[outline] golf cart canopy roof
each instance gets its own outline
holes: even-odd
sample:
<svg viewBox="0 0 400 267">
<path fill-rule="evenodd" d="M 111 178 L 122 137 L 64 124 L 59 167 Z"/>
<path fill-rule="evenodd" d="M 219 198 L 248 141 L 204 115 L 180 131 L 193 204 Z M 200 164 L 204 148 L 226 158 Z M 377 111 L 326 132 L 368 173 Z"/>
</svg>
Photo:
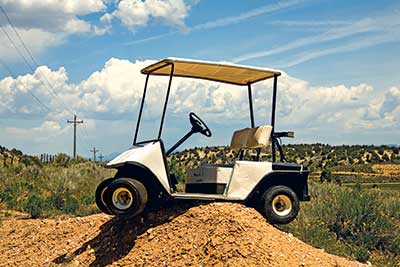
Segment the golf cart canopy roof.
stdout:
<svg viewBox="0 0 400 267">
<path fill-rule="evenodd" d="M 242 65 L 238 65 L 229 63 L 205 61 L 176 58 L 166 58 L 141 70 L 142 74 L 169 76 L 171 75 L 171 66 L 173 66 L 173 76 L 182 77 L 196 78 L 238 85 L 248 85 L 263 80 L 268 79 L 281 74 L 280 72 L 272 69 L 259 68 Z"/>
</svg>

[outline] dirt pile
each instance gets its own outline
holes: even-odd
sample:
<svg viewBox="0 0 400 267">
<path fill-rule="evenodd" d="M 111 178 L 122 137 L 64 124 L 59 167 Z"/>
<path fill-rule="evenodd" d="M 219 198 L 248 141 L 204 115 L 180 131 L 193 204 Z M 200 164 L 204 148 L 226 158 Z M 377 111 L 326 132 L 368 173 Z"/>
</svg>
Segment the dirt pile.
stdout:
<svg viewBox="0 0 400 267">
<path fill-rule="evenodd" d="M 364 266 L 359 263 L 325 253 L 302 242 L 291 235 L 282 232 L 265 222 L 264 218 L 256 211 L 238 204 L 223 203 L 215 203 L 187 209 L 180 207 L 161 212 L 147 214 L 142 217 L 124 222 L 105 215 L 96 215 L 80 218 L 37 220 L 18 220 L 14 219 L 3 221 L 0 230 L 0 266 L 165 266 L 321 266 Z"/>
</svg>

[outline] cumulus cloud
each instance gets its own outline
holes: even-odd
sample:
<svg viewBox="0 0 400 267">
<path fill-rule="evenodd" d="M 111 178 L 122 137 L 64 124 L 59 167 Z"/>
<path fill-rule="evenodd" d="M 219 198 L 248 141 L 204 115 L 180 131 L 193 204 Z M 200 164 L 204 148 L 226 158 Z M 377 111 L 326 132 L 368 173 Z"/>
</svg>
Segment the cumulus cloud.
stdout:
<svg viewBox="0 0 400 267">
<path fill-rule="evenodd" d="M 42 29 L 25 29 L 17 29 L 19 34 L 26 44 L 29 44 L 29 49 L 32 54 L 38 54 L 46 49 L 59 44 L 63 42 L 63 38 L 61 35 L 41 30 Z M 1 35 L 0 36 L 0 55 L 3 60 L 9 61 L 14 60 L 19 57 L 18 53 L 3 31 L 0 31 Z M 15 40 L 17 40 L 12 28 L 9 25 L 2 28 Z M 19 51 L 23 50 L 21 44 L 16 46 L 21 50 Z"/>
<path fill-rule="evenodd" d="M 64 126 L 64 130 L 59 123 L 55 121 L 44 121 L 40 126 L 27 129 L 22 128 L 10 127 L 6 128 L 6 133 L 13 136 L 14 138 L 18 138 L 21 139 L 28 135 L 33 135 L 36 137 L 36 141 L 42 141 L 51 139 L 60 135 L 65 131 L 65 127 Z"/>
<path fill-rule="evenodd" d="M 145 78 L 140 72 L 142 68 L 154 62 L 150 60 L 132 62 L 128 60 L 112 58 L 107 61 L 102 69 L 93 73 L 86 79 L 76 84 L 69 81 L 67 71 L 63 68 L 52 70 L 43 65 L 33 73 L 14 78 L 8 77 L 0 80 L 0 116 L 6 117 L 21 114 L 36 116 L 41 115 L 41 120 L 47 123 L 32 128 L 21 130 L 14 128 L 8 129 L 7 133 L 17 136 L 27 135 L 27 138 L 34 133 L 51 136 L 54 131 L 63 131 L 65 127 L 65 120 L 72 117 L 40 82 L 39 76 L 44 74 L 52 85 L 53 90 L 73 112 L 86 121 L 91 121 L 92 125 L 89 135 L 93 138 L 99 138 L 97 123 L 100 120 L 105 128 L 99 131 L 104 135 L 112 135 L 122 127 L 127 135 L 132 130 L 142 95 Z M 322 134 L 361 133 L 367 131 L 377 132 L 383 129 L 399 131 L 400 109 L 400 88 L 394 87 L 379 91 L 367 84 L 362 84 L 351 86 L 338 85 L 329 87 L 312 85 L 306 81 L 294 78 L 284 72 L 279 79 L 277 111 L 277 124 L 279 129 L 290 129 L 309 134 L 316 129 Z M 177 78 L 173 80 L 167 115 L 167 118 L 177 118 L 176 127 L 188 128 L 187 114 L 193 110 L 214 127 L 230 127 L 247 127 L 249 119 L 247 93 L 246 87 L 240 87 L 208 81 Z M 157 128 L 166 91 L 168 77 L 150 77 L 148 93 L 144 110 L 144 123 L 150 125 L 153 130 Z M 253 95 L 256 123 L 261 124 L 269 123 L 271 104 L 272 80 L 267 80 L 254 85 Z M 51 108 L 51 113 L 41 107 L 27 93 L 29 89 Z M 223 139 L 229 139 L 230 132 L 223 131 Z M 109 126 L 115 124 L 114 128 Z"/>
<path fill-rule="evenodd" d="M 188 14 L 189 6 L 182 0 L 144 0 L 146 1 L 138 0 L 121 0 L 118 4 L 116 9 L 111 13 L 104 14 L 101 18 L 102 22 L 110 22 L 114 17 L 120 20 L 122 24 L 132 30 L 147 25 L 149 20 L 152 19 L 158 20 L 165 24 L 182 29 L 186 28 L 184 21 Z"/>
<path fill-rule="evenodd" d="M 108 32 L 111 27 L 102 25 L 95 25 L 90 22 L 78 17 L 94 13 L 105 11 L 106 7 L 105 3 L 101 0 L 74 1 L 66 1 L 50 0 L 46 1 L 34 0 L 30 1 L 18 0 L 0 0 L 0 4 L 7 13 L 22 39 L 28 44 L 30 49 L 33 54 L 37 54 L 45 50 L 50 47 L 58 45 L 68 36 L 72 34 L 85 34 L 90 33 L 96 35 L 102 35 Z M 2 44 L 0 47 L 0 56 L 8 60 L 15 59 L 19 56 L 4 34 L 2 34 L 0 40 Z M 6 17 L 1 13 L 0 22 L 12 39 L 18 40 Z"/>
<path fill-rule="evenodd" d="M 102 0 L 92 0 L 80 1 L 74 0 L 70 1 L 48 0 L 49 1 L 33 0 L 29 1 L 19 0 L 0 0 L 0 4 L 6 11 L 12 20 L 14 25 L 19 28 L 31 29 L 32 28 L 41 29 L 50 32 L 54 32 L 65 31 L 68 25 L 79 23 L 83 28 L 87 27 L 88 22 L 79 19 L 78 16 L 104 11 L 106 7 Z M 82 29 L 75 28 L 80 31 L 82 31 Z"/>
</svg>

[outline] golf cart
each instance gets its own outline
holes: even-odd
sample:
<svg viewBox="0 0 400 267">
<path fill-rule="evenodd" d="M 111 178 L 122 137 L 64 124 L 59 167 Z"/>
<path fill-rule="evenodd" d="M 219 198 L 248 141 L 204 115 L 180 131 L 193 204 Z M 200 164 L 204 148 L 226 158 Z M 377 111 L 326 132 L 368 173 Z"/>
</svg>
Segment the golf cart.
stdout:
<svg viewBox="0 0 400 267">
<path fill-rule="evenodd" d="M 204 201 L 221 201 L 238 202 L 258 209 L 270 223 L 284 224 L 288 223 L 296 217 L 299 210 L 299 201 L 309 201 L 307 180 L 310 171 L 302 165 L 286 162 L 280 141 L 281 137 L 294 137 L 293 132 L 275 132 L 275 115 L 277 91 L 277 79 L 281 72 L 273 70 L 230 64 L 174 58 L 168 58 L 143 68 L 140 73 L 147 75 L 137 121 L 133 143 L 133 147 L 118 156 L 107 164 L 107 167 L 118 169 L 114 178 L 107 179 L 100 183 L 96 191 L 96 203 L 102 212 L 124 218 L 128 218 L 139 215 L 144 209 L 156 208 L 168 201 L 181 201 L 185 200 Z M 211 137 L 211 131 L 204 121 L 191 111 L 189 115 L 191 130 L 166 151 L 161 136 L 173 77 L 181 77 L 202 79 L 247 87 L 248 93 L 250 116 L 250 127 L 233 132 L 231 148 L 237 155 L 231 165 L 201 165 L 198 169 L 188 169 L 184 192 L 178 192 L 176 188 L 177 180 L 174 174 L 169 173 L 167 157 L 189 138 L 194 134 L 199 133 L 207 137 Z M 137 142 L 143 110 L 150 75 L 169 76 L 169 81 L 161 116 L 161 120 L 157 139 Z M 255 126 L 252 95 L 252 84 L 269 78 L 273 79 L 272 108 L 270 125 Z M 260 150 L 271 147 L 272 162 L 260 161 Z M 245 150 L 257 151 L 256 155 L 250 160 L 244 160 L 243 155 Z M 275 156 L 279 151 L 279 159 Z"/>
</svg>

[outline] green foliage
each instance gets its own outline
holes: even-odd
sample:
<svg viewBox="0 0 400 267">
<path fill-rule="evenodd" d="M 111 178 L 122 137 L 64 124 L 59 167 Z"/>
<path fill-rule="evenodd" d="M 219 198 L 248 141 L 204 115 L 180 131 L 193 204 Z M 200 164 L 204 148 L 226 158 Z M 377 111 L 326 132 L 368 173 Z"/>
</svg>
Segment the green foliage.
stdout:
<svg viewBox="0 0 400 267">
<path fill-rule="evenodd" d="M 68 164 L 70 160 L 70 157 L 67 155 L 63 153 L 60 153 L 56 155 L 53 163 L 54 164 L 57 166 L 61 166 L 66 167 Z"/>
<path fill-rule="evenodd" d="M 46 210 L 48 206 L 48 202 L 42 197 L 35 194 L 34 194 L 30 196 L 29 196 L 23 206 L 23 210 L 29 214 L 30 214 L 32 218 L 40 218 L 44 215 L 44 211 Z"/>
<path fill-rule="evenodd" d="M 284 230 L 291 232 L 306 242 L 318 247 L 323 248 L 329 252 L 345 256 L 350 256 L 364 262 L 368 260 L 375 260 L 369 257 L 373 251 L 385 255 L 391 255 L 395 262 L 399 260 L 400 242 L 400 204 L 398 200 L 399 193 L 395 192 L 389 192 L 378 190 L 364 190 L 360 188 L 350 188 L 328 183 L 319 184 L 313 183 L 310 186 L 312 201 L 304 204 L 297 219 L 287 226 L 283 227 Z M 393 266 L 386 262 L 387 266 Z"/>
<path fill-rule="evenodd" d="M 55 216 L 61 214 L 86 215 L 97 212 L 94 196 L 97 185 L 105 178 L 113 176 L 115 171 L 90 162 L 74 163 L 65 154 L 59 154 L 53 163 L 41 166 L 31 165 L 25 167 L 17 166 L 5 168 L 0 168 L 0 202 L 5 204 L 6 208 L 29 213 L 34 218 Z"/>
<path fill-rule="evenodd" d="M 375 172 L 371 163 L 400 161 L 398 150 L 383 146 L 333 146 L 321 144 L 284 145 L 285 156 L 289 161 L 305 164 L 313 171 L 317 172 L 321 171 L 320 177 L 316 176 L 316 180 L 327 181 L 332 183 L 310 183 L 311 202 L 303 203 L 298 218 L 290 224 L 281 228 L 294 234 L 306 242 L 335 254 L 352 257 L 361 261 L 369 260 L 380 266 L 393 266 L 400 261 L 400 210 L 399 193 L 374 189 L 363 189 L 365 184 L 360 184 L 359 172 L 371 175 L 362 179 L 375 184 L 382 177 L 374 177 Z M 98 212 L 95 204 L 94 191 L 101 180 L 114 175 L 114 171 L 81 158 L 73 159 L 64 154 L 58 154 L 52 163 L 40 163 L 37 158 L 24 155 L 17 151 L 12 151 L 0 146 L 0 156 L 5 153 L 0 162 L 3 166 L 0 170 L 0 204 L 2 208 L 26 212 L 34 218 L 56 216 L 61 214 L 86 215 Z M 176 174 L 181 183 L 184 180 L 187 168 L 197 167 L 201 164 L 230 164 L 239 156 L 226 146 L 187 149 L 172 155 L 168 158 L 169 169 Z M 270 151 L 261 151 L 261 161 L 271 161 Z M 252 159 L 256 152 L 248 150 L 244 154 L 244 159 Z M 352 187 L 336 185 L 342 181 L 358 183 Z M 12 165 L 10 160 L 11 153 L 15 157 Z M 392 177 L 394 183 L 399 177 Z M 343 175 L 336 172 L 349 172 Z"/>
<path fill-rule="evenodd" d="M 320 176 L 320 182 L 331 182 L 332 180 L 332 175 L 330 169 L 323 169 Z"/>
<path fill-rule="evenodd" d="M 370 256 L 369 253 L 368 249 L 367 249 L 364 247 L 358 247 L 360 248 L 356 248 L 353 252 L 353 256 L 354 254 L 355 259 L 361 262 L 365 262 L 368 261 Z"/>
<path fill-rule="evenodd" d="M 79 203 L 77 199 L 72 195 L 70 194 L 69 193 L 66 197 L 65 202 L 62 208 L 63 211 L 68 214 L 74 214 L 79 208 Z"/>
</svg>

